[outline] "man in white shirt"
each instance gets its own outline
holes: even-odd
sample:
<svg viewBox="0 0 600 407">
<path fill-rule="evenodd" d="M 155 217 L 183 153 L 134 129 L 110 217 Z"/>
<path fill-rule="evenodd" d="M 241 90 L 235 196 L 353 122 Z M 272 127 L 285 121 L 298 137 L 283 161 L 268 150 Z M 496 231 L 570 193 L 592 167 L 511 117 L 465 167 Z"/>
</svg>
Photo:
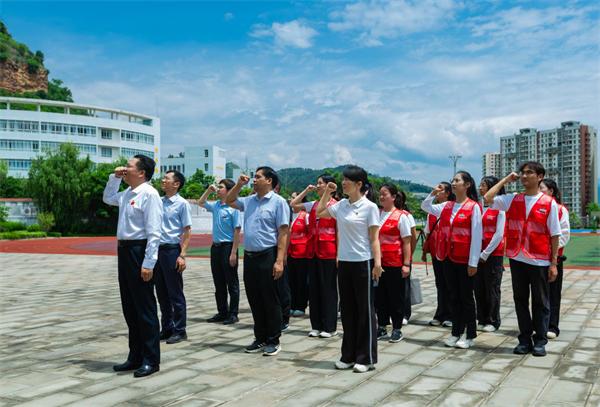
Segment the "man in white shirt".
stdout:
<svg viewBox="0 0 600 407">
<path fill-rule="evenodd" d="M 493 207 L 506 212 L 506 255 L 510 260 L 513 293 L 520 333 L 518 338 L 520 344 L 513 349 L 514 354 L 526 354 L 531 351 L 534 356 L 545 356 L 550 313 L 549 302 L 549 282 L 555 281 L 557 274 L 557 258 L 559 239 L 561 232 L 558 216 L 558 208 L 555 201 L 540 192 L 539 185 L 545 174 L 545 170 L 541 164 L 536 162 L 525 162 L 519 169 L 520 175 L 513 172 L 491 188 L 484 196 L 485 201 Z M 525 189 L 525 194 L 510 194 L 495 196 L 504 185 L 519 179 Z M 529 309 L 529 298 L 531 292 L 532 313 Z"/>
<path fill-rule="evenodd" d="M 159 325 L 156 302 L 154 295 L 153 268 L 156 264 L 161 233 L 163 206 L 158 192 L 148 183 L 154 174 L 155 161 L 145 155 L 137 155 L 129 160 L 126 167 L 119 167 L 111 174 L 104 190 L 103 201 L 110 205 L 119 206 L 119 212 L 117 232 L 118 244 L 118 275 L 122 306 L 129 333 L 129 355 L 124 363 L 112 367 L 117 372 L 134 370 L 134 377 L 145 377 L 158 371 L 160 360 L 159 335 Z M 130 186 L 126 190 L 119 192 L 122 179 Z"/>
</svg>

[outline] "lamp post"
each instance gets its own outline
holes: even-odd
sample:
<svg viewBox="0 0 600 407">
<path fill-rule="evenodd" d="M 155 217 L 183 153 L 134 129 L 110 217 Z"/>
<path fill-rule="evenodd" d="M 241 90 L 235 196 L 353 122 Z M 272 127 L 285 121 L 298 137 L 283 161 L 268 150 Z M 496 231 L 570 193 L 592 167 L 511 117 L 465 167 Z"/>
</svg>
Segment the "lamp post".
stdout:
<svg viewBox="0 0 600 407">
<path fill-rule="evenodd" d="M 462 158 L 462 156 L 460 155 L 451 155 L 447 158 L 449 158 L 452 160 L 453 164 L 453 169 L 454 171 L 452 175 L 453 177 L 455 173 L 456 175 L 457 169 L 457 163 L 460 158 Z"/>
</svg>

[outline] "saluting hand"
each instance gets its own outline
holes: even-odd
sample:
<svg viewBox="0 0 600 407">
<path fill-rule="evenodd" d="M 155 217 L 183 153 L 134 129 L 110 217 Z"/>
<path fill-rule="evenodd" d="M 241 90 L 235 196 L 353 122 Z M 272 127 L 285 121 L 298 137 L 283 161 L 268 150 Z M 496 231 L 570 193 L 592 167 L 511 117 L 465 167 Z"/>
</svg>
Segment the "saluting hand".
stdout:
<svg viewBox="0 0 600 407">
<path fill-rule="evenodd" d="M 141 270 L 141 277 L 144 282 L 147 282 L 151 280 L 153 275 L 153 270 L 151 269 L 142 267 Z"/>
<path fill-rule="evenodd" d="M 333 182 L 329 182 L 327 185 L 327 190 L 331 192 L 333 192 L 337 190 L 337 184 Z"/>
<path fill-rule="evenodd" d="M 516 182 L 519 178 L 519 174 L 516 173 L 516 172 L 512 172 L 506 177 L 509 183 L 510 182 Z"/>
<path fill-rule="evenodd" d="M 249 183 L 250 179 L 249 175 L 241 174 L 238 180 L 238 184 L 245 185 L 246 185 Z"/>
<path fill-rule="evenodd" d="M 118 166 L 120 167 L 115 168 L 114 173 L 115 177 L 120 178 L 121 178 L 126 175 L 127 171 L 127 168 L 123 166 Z"/>
<path fill-rule="evenodd" d="M 314 185 L 310 184 L 306 187 L 306 191 L 309 192 L 315 191 L 318 188 Z"/>
<path fill-rule="evenodd" d="M 442 184 L 438 184 L 432 191 L 432 195 L 434 196 L 438 196 L 437 195 L 445 190 L 444 186 Z"/>
<path fill-rule="evenodd" d="M 207 189 L 213 193 L 217 191 L 217 187 L 213 184 L 210 184 Z"/>
</svg>

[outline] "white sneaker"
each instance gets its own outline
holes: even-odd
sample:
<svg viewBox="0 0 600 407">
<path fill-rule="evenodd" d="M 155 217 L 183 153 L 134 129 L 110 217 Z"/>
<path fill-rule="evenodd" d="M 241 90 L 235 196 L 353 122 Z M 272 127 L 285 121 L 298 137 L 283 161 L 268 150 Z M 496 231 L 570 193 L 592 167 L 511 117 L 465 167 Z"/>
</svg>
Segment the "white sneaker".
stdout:
<svg viewBox="0 0 600 407">
<path fill-rule="evenodd" d="M 408 320 L 405 318 L 403 318 L 402 323 L 403 326 L 408 325 Z"/>
<path fill-rule="evenodd" d="M 552 331 L 548 331 L 547 334 L 547 338 L 550 339 L 555 339 L 557 337 L 556 333 Z"/>
<path fill-rule="evenodd" d="M 308 334 L 309 337 L 318 337 L 320 333 L 318 330 L 311 330 Z"/>
<path fill-rule="evenodd" d="M 474 345 L 474 340 L 472 339 L 467 339 L 465 335 L 464 335 L 456 342 L 455 346 L 456 348 L 467 349 Z"/>
<path fill-rule="evenodd" d="M 483 331 L 485 326 L 484 324 L 478 324 L 477 326 L 477 330 L 479 331 Z"/>
<path fill-rule="evenodd" d="M 336 335 L 337 335 L 337 331 L 331 332 L 322 331 L 319 335 L 322 338 L 331 338 Z"/>
<path fill-rule="evenodd" d="M 490 324 L 486 324 L 482 329 L 483 332 L 492 332 L 496 331 L 496 327 Z"/>
<path fill-rule="evenodd" d="M 460 338 L 455 336 L 450 336 L 444 340 L 444 342 L 445 346 L 450 347 L 454 347 Z"/>
<path fill-rule="evenodd" d="M 352 368 L 356 364 L 352 363 L 347 363 L 340 361 L 336 361 L 335 364 L 335 368 L 339 370 L 346 370 Z"/>
<path fill-rule="evenodd" d="M 429 325 L 432 326 L 440 326 L 441 324 L 441 322 L 440 321 L 436 319 L 433 319 L 429 321 Z"/>
<path fill-rule="evenodd" d="M 374 369 L 374 365 L 369 365 L 355 364 L 353 370 L 354 372 L 359 373 L 364 373 L 369 371 L 370 370 Z"/>
<path fill-rule="evenodd" d="M 452 321 L 448 320 L 444 321 L 442 323 L 443 328 L 444 327 L 451 327 L 453 326 Z"/>
</svg>

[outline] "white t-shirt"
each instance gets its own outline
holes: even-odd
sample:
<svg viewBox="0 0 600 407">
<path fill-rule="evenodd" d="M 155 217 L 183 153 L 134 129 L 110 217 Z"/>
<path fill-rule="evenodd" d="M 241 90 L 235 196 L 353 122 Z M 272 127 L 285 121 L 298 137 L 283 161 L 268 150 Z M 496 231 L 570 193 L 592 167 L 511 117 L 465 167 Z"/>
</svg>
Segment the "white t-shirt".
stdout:
<svg viewBox="0 0 600 407">
<path fill-rule="evenodd" d="M 558 205 L 552 200 L 550 214 L 547 220 L 547 226 L 551 236 L 561 236 L 561 229 L 558 217 Z M 501 195 L 495 197 L 492 207 L 498 209 L 508 212 L 516 193 Z M 522 250 L 512 259 L 524 263 L 536 266 L 549 266 L 551 261 L 530 258 L 524 255 Z M 525 200 L 526 212 L 525 217 L 527 218 L 534 204 L 544 195 L 540 192 L 534 196 L 525 195 Z"/>
<path fill-rule="evenodd" d="M 570 226 L 569 213 L 567 209 L 563 205 L 563 211 L 562 216 L 559 220 L 561 228 L 561 236 L 559 239 L 559 248 L 562 248 L 566 246 L 570 239 Z"/>
<path fill-rule="evenodd" d="M 338 260 L 343 261 L 350 261 L 354 262 L 367 261 L 373 258 L 371 250 L 371 244 L 369 236 L 369 228 L 373 226 L 379 227 L 380 223 L 379 212 L 377 205 L 363 196 L 357 201 L 351 204 L 348 199 L 343 199 L 335 204 L 327 208 L 330 215 L 336 219 L 338 232 Z"/>
<path fill-rule="evenodd" d="M 496 229 L 492 238 L 487 246 L 488 247 L 482 247 L 482 252 L 480 256 L 482 260 L 486 261 L 489 257 L 500 244 L 504 236 L 505 222 L 506 217 L 504 211 L 499 211 L 496 221 Z M 485 208 L 482 217 L 485 217 L 485 214 L 489 208 Z"/>
<path fill-rule="evenodd" d="M 399 219 L 398 225 L 398 229 L 402 238 L 411 236 L 411 229 L 409 217 L 405 214 L 402 214 Z M 380 214 L 380 225 L 382 226 L 390 216 L 392 212 L 386 212 L 382 210 Z"/>
<path fill-rule="evenodd" d="M 481 251 L 482 239 L 482 220 L 481 211 L 479 205 L 474 205 L 471 217 L 471 240 L 468 265 L 472 267 L 477 267 L 479 260 Z M 434 197 L 431 193 L 422 203 L 421 207 L 425 211 L 439 218 L 447 202 L 437 204 L 433 204 Z M 451 213 L 450 222 L 452 225 L 455 216 L 462 207 L 462 203 L 455 202 Z"/>
</svg>

